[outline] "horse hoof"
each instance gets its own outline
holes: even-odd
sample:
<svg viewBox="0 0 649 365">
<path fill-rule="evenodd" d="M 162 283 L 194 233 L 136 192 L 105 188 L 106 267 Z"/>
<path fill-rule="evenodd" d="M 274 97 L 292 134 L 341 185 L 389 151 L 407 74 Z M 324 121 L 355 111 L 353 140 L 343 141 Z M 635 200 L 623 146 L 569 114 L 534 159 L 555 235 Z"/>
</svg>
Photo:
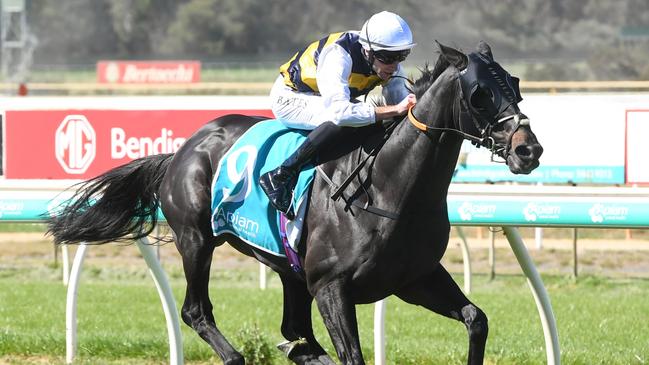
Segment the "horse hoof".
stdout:
<svg viewBox="0 0 649 365">
<path fill-rule="evenodd" d="M 288 341 L 278 344 L 277 348 L 284 352 L 290 360 L 299 365 L 336 365 L 334 361 L 326 354 L 324 354 L 320 351 L 314 352 L 306 339 L 302 338 L 292 341 Z"/>
<path fill-rule="evenodd" d="M 245 363 L 245 361 L 242 355 L 237 353 L 230 357 L 230 358 L 223 360 L 223 364 L 226 365 L 244 365 Z"/>
<path fill-rule="evenodd" d="M 300 347 L 304 347 L 304 346 L 308 347 L 308 343 L 306 339 L 302 338 L 292 341 L 286 341 L 281 343 L 277 345 L 277 348 L 286 354 L 286 356 L 290 358 L 291 353 L 297 348 Z"/>
</svg>

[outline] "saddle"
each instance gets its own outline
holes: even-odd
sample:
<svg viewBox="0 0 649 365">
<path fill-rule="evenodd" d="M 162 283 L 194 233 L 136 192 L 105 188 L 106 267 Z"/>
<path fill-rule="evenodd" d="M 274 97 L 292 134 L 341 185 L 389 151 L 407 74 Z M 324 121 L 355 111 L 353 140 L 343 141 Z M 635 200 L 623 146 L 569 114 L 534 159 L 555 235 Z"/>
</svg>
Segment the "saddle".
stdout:
<svg viewBox="0 0 649 365">
<path fill-rule="evenodd" d="M 281 164 L 307 137 L 308 131 L 289 129 L 277 120 L 271 119 L 256 124 L 247 131 L 235 142 L 218 163 L 212 186 L 212 229 L 215 236 L 227 233 L 234 234 L 248 244 L 271 254 L 282 257 L 288 256 L 282 240 L 284 236 L 292 250 L 297 250 L 306 213 L 311 186 L 316 174 L 316 167 L 306 165 L 300 173 L 293 197 L 296 216 L 294 220 L 286 222 L 280 221 L 280 215 L 270 204 L 266 196 L 257 183 L 259 176 Z M 372 211 L 372 200 L 366 189 L 371 183 L 371 168 L 376 155 L 387 139 L 390 129 L 380 125 L 358 128 L 345 128 L 340 137 L 332 147 L 323 149 L 318 157 L 318 171 L 332 187 L 331 197 L 336 200 L 341 198 L 345 200 L 347 210 L 352 205 Z M 335 184 L 320 166 L 326 163 L 327 169 L 331 167 L 348 175 L 347 179 Z M 353 182 L 357 186 L 349 196 L 345 196 L 346 188 Z M 337 162 L 340 158 L 350 154 L 354 157 Z M 361 179 L 360 171 L 368 171 Z M 379 213 L 388 213 L 378 209 Z"/>
</svg>

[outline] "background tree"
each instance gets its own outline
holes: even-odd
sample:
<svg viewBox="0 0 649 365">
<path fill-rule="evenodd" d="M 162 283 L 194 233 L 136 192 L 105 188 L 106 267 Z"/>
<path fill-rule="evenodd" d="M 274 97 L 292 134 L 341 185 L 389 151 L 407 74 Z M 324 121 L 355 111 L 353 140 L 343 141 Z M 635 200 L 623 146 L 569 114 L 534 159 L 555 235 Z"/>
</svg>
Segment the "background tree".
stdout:
<svg viewBox="0 0 649 365">
<path fill-rule="evenodd" d="M 41 0 L 32 0 L 28 12 L 29 26 L 38 39 L 38 47 L 35 52 L 34 61 L 40 63 L 75 63 L 92 62 L 96 59 L 116 54 L 118 50 L 118 43 L 117 36 L 113 28 L 112 19 L 107 1 L 101 0 L 94 1 L 76 0 L 53 1 Z"/>
<path fill-rule="evenodd" d="M 417 44 L 410 59 L 420 64 L 436 59 L 434 40 L 470 51 L 480 39 L 486 40 L 503 63 L 525 63 L 523 78 L 537 79 L 648 79 L 646 52 L 649 47 L 649 0 L 623 0 L 607 2 L 596 0 L 565 1 L 561 0 L 403 0 L 399 2 L 379 0 L 342 1 L 275 0 L 271 2 L 252 0 L 30 0 L 29 23 L 39 41 L 34 57 L 35 64 L 93 64 L 99 59 L 115 58 L 128 59 L 193 58 L 208 62 L 233 61 L 237 62 L 258 61 L 279 63 L 307 44 L 331 32 L 352 29 L 358 30 L 371 14 L 386 9 L 399 13 L 410 23 Z"/>
<path fill-rule="evenodd" d="M 120 54 L 138 58 L 147 56 L 151 54 L 158 54 L 166 41 L 166 34 L 170 23 L 174 20 L 178 6 L 187 1 L 161 0 L 111 0 L 109 4 L 113 29 L 118 39 L 117 47 Z"/>
</svg>

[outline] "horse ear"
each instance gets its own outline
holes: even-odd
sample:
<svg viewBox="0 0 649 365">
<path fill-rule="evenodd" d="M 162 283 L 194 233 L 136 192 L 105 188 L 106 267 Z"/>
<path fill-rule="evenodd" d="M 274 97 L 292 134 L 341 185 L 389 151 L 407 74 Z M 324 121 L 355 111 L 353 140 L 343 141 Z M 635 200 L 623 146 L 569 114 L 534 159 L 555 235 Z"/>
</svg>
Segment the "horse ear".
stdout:
<svg viewBox="0 0 649 365">
<path fill-rule="evenodd" d="M 478 52 L 492 61 L 493 61 L 493 57 L 492 52 L 490 47 L 485 41 L 481 40 L 478 44 L 476 48 Z"/>
<path fill-rule="evenodd" d="M 456 67 L 460 71 L 465 69 L 468 64 L 468 60 L 467 56 L 463 53 L 453 48 L 446 46 L 442 44 L 437 41 L 435 41 L 440 49 L 442 55 L 448 62 Z"/>
</svg>

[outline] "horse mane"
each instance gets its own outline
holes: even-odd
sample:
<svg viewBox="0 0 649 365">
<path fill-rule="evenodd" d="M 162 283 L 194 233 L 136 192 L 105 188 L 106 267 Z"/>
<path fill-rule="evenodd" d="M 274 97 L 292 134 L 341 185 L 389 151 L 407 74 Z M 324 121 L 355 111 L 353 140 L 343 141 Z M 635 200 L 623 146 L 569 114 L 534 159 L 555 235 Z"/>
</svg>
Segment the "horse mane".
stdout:
<svg viewBox="0 0 649 365">
<path fill-rule="evenodd" d="M 414 83 L 413 88 L 413 92 L 419 100 L 423 95 L 442 73 L 450 64 L 448 60 L 441 54 L 440 54 L 433 69 L 431 70 L 428 63 L 425 64 L 423 69 L 419 69 L 422 74 Z"/>
</svg>

